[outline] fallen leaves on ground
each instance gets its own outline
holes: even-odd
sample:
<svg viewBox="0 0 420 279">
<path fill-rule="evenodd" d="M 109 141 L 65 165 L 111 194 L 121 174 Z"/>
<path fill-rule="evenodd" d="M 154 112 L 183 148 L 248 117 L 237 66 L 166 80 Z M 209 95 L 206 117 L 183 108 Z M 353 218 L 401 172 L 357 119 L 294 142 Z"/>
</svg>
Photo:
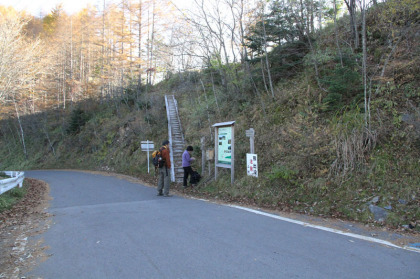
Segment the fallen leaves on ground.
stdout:
<svg viewBox="0 0 420 279">
<path fill-rule="evenodd" d="M 45 257 L 43 252 L 48 247 L 42 247 L 42 240 L 37 240 L 34 244 L 27 240 L 31 237 L 40 234 L 49 227 L 50 216 L 46 211 L 48 204 L 48 198 L 49 188 L 47 184 L 38 180 L 26 178 L 24 183 L 28 185 L 27 193 L 21 200 L 10 209 L 0 213 L 0 253 L 2 256 L 0 259 L 0 278 L 19 278 L 33 266 L 38 259 Z"/>
</svg>

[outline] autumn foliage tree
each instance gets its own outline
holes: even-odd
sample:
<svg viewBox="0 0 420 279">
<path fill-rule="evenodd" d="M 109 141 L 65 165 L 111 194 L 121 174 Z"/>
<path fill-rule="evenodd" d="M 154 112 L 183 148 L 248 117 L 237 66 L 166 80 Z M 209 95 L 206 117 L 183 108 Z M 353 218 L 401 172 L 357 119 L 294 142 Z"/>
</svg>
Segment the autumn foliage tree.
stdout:
<svg viewBox="0 0 420 279">
<path fill-rule="evenodd" d="M 24 132 L 20 119 L 20 115 L 29 107 L 26 105 L 30 99 L 34 100 L 34 89 L 37 79 L 37 74 L 40 66 L 37 62 L 39 51 L 39 41 L 27 38 L 23 33 L 24 27 L 27 22 L 20 14 L 11 9 L 0 9 L 0 102 L 6 109 L 6 113 L 8 112 L 7 108 L 12 109 L 18 121 L 20 138 L 25 156 L 27 155 Z"/>
</svg>

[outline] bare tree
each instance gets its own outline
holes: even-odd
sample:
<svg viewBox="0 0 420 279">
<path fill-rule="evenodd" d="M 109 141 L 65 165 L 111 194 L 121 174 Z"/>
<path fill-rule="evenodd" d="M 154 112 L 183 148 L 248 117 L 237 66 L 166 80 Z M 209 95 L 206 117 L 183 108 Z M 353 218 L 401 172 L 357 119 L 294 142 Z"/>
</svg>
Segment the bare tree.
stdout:
<svg viewBox="0 0 420 279">
<path fill-rule="evenodd" d="M 26 148 L 24 132 L 20 117 L 20 111 L 19 102 L 28 97 L 30 89 L 35 82 L 36 74 L 38 72 L 37 63 L 34 63 L 39 45 L 39 40 L 31 41 L 23 35 L 23 28 L 27 22 L 15 15 L 10 15 L 0 14 L 0 102 L 4 104 L 8 103 L 12 103 L 15 111 L 19 126 L 20 137 L 25 157 L 28 156 Z"/>
<path fill-rule="evenodd" d="M 343 67 L 343 58 L 341 50 L 338 39 L 337 22 L 336 18 L 337 16 L 337 5 L 336 0 L 334 0 L 333 4 L 334 6 L 334 30 L 336 46 L 339 53 L 341 67 Z"/>
<path fill-rule="evenodd" d="M 366 11 L 365 0 L 361 1 L 362 24 L 362 47 L 363 51 L 362 68 L 363 83 L 364 91 L 364 95 L 365 117 L 365 126 L 367 129 L 370 125 L 370 108 L 368 98 L 367 77 L 367 48 L 366 27 Z"/>
<path fill-rule="evenodd" d="M 271 94 L 273 99 L 275 98 L 273 86 L 273 82 L 272 81 L 270 67 L 268 59 L 267 44 L 267 35 L 265 25 L 265 21 L 264 14 L 265 6 L 263 2 L 261 2 L 262 7 L 261 8 L 262 12 L 261 13 L 262 17 L 261 22 L 262 20 L 263 32 L 263 46 L 265 55 L 265 59 L 270 88 Z"/>
<path fill-rule="evenodd" d="M 344 0 L 344 1 L 346 4 L 349 12 L 350 18 L 350 27 L 352 35 L 354 42 L 354 47 L 355 49 L 359 48 L 359 35 L 357 29 L 358 31 L 357 25 L 358 27 L 357 18 L 357 14 L 356 16 L 357 9 L 356 0 Z"/>
</svg>

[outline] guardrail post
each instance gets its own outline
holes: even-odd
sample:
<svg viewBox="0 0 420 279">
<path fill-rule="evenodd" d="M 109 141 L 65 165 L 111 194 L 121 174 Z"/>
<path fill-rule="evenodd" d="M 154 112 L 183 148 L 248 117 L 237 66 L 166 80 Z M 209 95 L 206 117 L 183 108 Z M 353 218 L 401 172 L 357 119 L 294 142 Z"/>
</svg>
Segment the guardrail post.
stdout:
<svg viewBox="0 0 420 279">
<path fill-rule="evenodd" d="M 0 194 L 2 194 L 15 187 L 18 186 L 21 188 L 23 185 L 24 176 L 24 172 L 8 171 L 4 171 L 5 174 L 11 177 L 12 178 L 2 179 L 0 181 Z"/>
</svg>

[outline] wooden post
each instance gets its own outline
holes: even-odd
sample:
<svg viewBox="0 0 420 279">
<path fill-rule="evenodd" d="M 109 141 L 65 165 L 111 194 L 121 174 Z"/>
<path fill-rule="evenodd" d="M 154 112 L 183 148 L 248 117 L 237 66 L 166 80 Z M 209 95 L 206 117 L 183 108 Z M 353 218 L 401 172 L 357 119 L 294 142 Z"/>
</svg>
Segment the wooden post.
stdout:
<svg viewBox="0 0 420 279">
<path fill-rule="evenodd" d="M 254 142 L 255 130 L 252 128 L 248 129 L 250 130 L 246 130 L 246 136 L 250 138 L 250 152 L 251 154 L 255 154 L 254 146 Z"/>
<path fill-rule="evenodd" d="M 205 170 L 206 152 L 204 144 L 205 140 L 205 137 L 202 137 L 201 139 L 201 143 L 202 159 L 202 174 L 204 177 Z"/>
<path fill-rule="evenodd" d="M 218 139 L 217 141 L 218 133 L 218 129 L 219 129 L 216 125 L 215 130 L 215 161 L 214 159 L 215 165 L 215 180 L 217 180 L 218 172 L 217 166 L 218 152 Z"/>
<path fill-rule="evenodd" d="M 150 169 L 149 156 L 149 149 L 150 151 L 149 146 L 149 141 L 148 140 L 146 141 L 147 147 L 147 161 L 148 169 L 148 173 L 150 173 Z"/>
<path fill-rule="evenodd" d="M 232 138 L 231 139 L 231 184 L 235 183 L 234 182 L 234 161 L 235 163 L 234 156 L 234 124 L 232 124 L 231 129 L 231 134 Z"/>
</svg>

